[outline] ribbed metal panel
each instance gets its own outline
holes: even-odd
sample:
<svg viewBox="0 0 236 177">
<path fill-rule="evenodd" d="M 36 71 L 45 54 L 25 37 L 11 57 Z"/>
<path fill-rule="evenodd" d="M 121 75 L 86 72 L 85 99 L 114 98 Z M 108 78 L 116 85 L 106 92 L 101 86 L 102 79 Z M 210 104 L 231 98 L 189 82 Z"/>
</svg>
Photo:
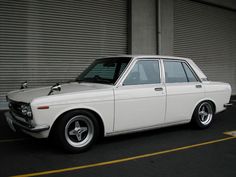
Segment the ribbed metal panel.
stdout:
<svg viewBox="0 0 236 177">
<path fill-rule="evenodd" d="M 0 102 L 4 97 L 6 92 L 19 88 L 22 81 L 28 80 L 30 87 L 34 87 L 51 85 L 57 82 L 64 82 L 74 78 L 97 57 L 121 54 L 127 54 L 127 0 L 90 0 L 52 1 L 48 0 L 40 1 L 41 0 L 17 1 L 1 0 L 0 3 Z"/>
<path fill-rule="evenodd" d="M 231 84 L 233 90 L 233 94 L 236 94 L 236 12 L 204 4 L 197 2 L 186 0 L 175 0 L 174 13 L 174 55 L 188 57 L 192 58 L 199 66 L 204 72 L 208 76 L 209 80 L 221 81 L 228 82 Z"/>
</svg>

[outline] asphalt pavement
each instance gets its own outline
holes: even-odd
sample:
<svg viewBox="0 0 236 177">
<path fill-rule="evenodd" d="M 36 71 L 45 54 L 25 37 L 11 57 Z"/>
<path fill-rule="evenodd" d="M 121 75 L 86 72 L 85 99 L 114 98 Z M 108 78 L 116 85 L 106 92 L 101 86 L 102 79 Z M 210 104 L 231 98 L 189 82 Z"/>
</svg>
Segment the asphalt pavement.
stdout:
<svg viewBox="0 0 236 177">
<path fill-rule="evenodd" d="M 0 112 L 0 177 L 13 176 L 17 175 L 24 176 L 33 176 L 94 177 L 211 177 L 236 177 L 236 137 L 224 134 L 226 132 L 236 131 L 236 105 L 223 112 L 216 115 L 213 123 L 210 128 L 203 130 L 198 130 L 193 128 L 188 124 L 132 134 L 118 136 L 105 138 L 101 140 L 88 151 L 78 154 L 70 154 L 66 153 L 46 139 L 33 139 L 21 133 L 15 133 L 10 130 L 7 125 L 3 115 L 3 111 Z"/>
</svg>

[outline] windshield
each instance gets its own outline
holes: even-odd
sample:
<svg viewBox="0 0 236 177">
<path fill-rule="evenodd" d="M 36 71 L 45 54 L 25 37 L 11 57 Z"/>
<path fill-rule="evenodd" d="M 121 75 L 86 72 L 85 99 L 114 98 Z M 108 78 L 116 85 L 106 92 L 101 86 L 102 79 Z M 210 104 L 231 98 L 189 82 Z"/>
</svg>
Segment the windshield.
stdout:
<svg viewBox="0 0 236 177">
<path fill-rule="evenodd" d="M 118 57 L 114 58 L 108 58 L 95 60 L 76 80 L 76 81 L 81 82 L 102 83 L 100 84 L 114 84 L 117 80 L 128 64 L 131 58 L 127 57 Z"/>
</svg>

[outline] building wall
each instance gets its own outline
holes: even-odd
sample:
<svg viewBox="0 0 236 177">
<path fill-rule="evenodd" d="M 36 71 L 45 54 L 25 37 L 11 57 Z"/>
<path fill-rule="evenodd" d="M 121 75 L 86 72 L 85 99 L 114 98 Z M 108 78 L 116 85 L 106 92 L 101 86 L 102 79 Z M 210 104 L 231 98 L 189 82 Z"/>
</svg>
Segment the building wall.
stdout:
<svg viewBox="0 0 236 177">
<path fill-rule="evenodd" d="M 131 13 L 130 20 L 130 28 L 131 26 L 130 35 L 131 39 L 130 40 L 130 53 L 133 54 L 157 54 L 157 26 L 156 21 L 157 23 L 156 4 L 156 0 L 131 0 L 130 15 Z"/>
<path fill-rule="evenodd" d="M 202 3 L 207 3 L 213 5 L 225 8 L 233 10 L 236 10 L 236 1 L 234 0 L 194 0 Z"/>
<path fill-rule="evenodd" d="M 159 44 L 158 49 L 159 52 L 157 53 L 160 55 L 168 55 L 172 56 L 173 54 L 173 49 L 174 31 L 174 25 L 173 20 L 174 16 L 174 1 L 172 0 L 158 0 L 158 26 L 159 24 L 158 29 L 159 29 L 158 34 L 159 34 L 158 41 Z"/>
<path fill-rule="evenodd" d="M 192 36 L 188 36 L 188 41 L 183 39 L 191 32 L 188 21 L 179 22 L 187 19 L 180 16 L 177 10 L 183 6 L 175 6 L 181 0 L 121 0 L 81 1 L 40 1 L 32 0 L 16 1 L 1 0 L 0 5 L 0 45 L 0 108 L 6 92 L 19 88 L 20 83 L 25 80 L 31 80 L 32 86 L 48 85 L 58 82 L 67 80 L 75 76 L 76 66 L 78 69 L 76 75 L 80 73 L 94 58 L 107 55 L 128 54 L 149 54 L 172 55 L 180 55 L 184 57 L 191 57 L 202 67 L 209 76 L 215 80 L 230 82 L 233 87 L 233 93 L 236 94 L 236 81 L 234 82 L 236 74 L 236 68 L 235 64 L 236 58 L 234 50 L 236 47 L 235 40 L 236 30 L 234 30 L 235 21 L 233 20 L 231 26 L 228 18 L 234 18 L 236 11 L 236 1 L 232 0 L 220 1 L 222 0 L 183 0 L 183 4 L 188 4 L 193 11 L 196 10 L 195 5 L 200 5 L 200 11 L 204 11 L 208 8 L 213 11 L 218 10 L 227 22 L 225 29 L 227 30 L 227 38 L 231 39 L 229 43 L 224 38 L 223 32 L 219 30 L 215 37 L 221 36 L 223 42 L 217 42 L 219 49 L 223 44 L 226 56 L 216 60 L 226 62 L 227 66 L 217 69 L 224 71 L 223 77 L 218 77 L 217 72 L 212 70 L 217 67 L 209 61 L 214 59 L 213 54 L 216 48 L 205 51 L 196 45 L 201 52 L 201 56 L 192 48 L 180 46 L 180 42 L 188 46 L 189 40 L 192 46 L 197 43 L 195 34 L 202 35 L 193 31 Z M 220 28 L 223 24 L 216 18 L 212 20 L 212 25 L 217 24 Z M 202 40 L 202 43 L 211 45 L 211 42 Z M 210 28 L 205 30 L 206 34 L 212 32 Z M 205 62 L 210 68 L 204 66 Z M 231 13 L 227 17 L 223 15 Z M 63 70 L 63 76 L 59 73 Z M 195 16 L 201 16 L 201 13 Z M 204 24 L 204 18 L 201 22 Z M 181 37 L 182 41 L 177 39 Z"/>
<path fill-rule="evenodd" d="M 23 81 L 27 80 L 30 88 L 55 85 L 56 82 L 63 83 L 75 78 L 95 59 L 99 57 L 114 55 L 127 54 L 128 50 L 128 43 L 127 39 L 128 33 L 127 22 L 128 6 L 126 0 L 111 0 L 91 1 L 53 1 L 47 0 L 43 1 L 33 0 L 25 0 L 21 1 L 15 0 L 10 1 L 6 0 L 1 0 L 0 3 L 0 93 L 0 104 L 5 101 L 5 96 L 7 92 L 18 89 Z"/>
<path fill-rule="evenodd" d="M 159 41 L 156 43 L 159 43 L 158 50 L 159 50 L 158 54 L 163 55 L 173 55 L 174 53 L 173 49 L 174 41 L 174 7 L 175 9 L 174 4 L 175 0 L 157 0 L 157 3 L 159 7 L 157 7 L 157 12 L 159 21 L 157 29 L 158 37 Z M 236 1 L 234 0 L 223 0 L 225 1 L 219 0 L 187 0 L 190 1 L 197 2 L 201 4 L 206 4 L 204 5 L 211 6 L 221 8 L 226 8 L 226 10 L 229 10 L 236 11 Z"/>
<path fill-rule="evenodd" d="M 236 95 L 236 16 L 236 6 L 235 1 L 218 1 L 208 0 L 204 1 L 196 0 L 159 0 L 159 7 L 160 20 L 159 25 L 159 54 L 164 55 L 172 55 L 192 58 L 208 77 L 209 80 L 227 82 L 231 84 L 232 90 L 232 94 Z"/>
</svg>

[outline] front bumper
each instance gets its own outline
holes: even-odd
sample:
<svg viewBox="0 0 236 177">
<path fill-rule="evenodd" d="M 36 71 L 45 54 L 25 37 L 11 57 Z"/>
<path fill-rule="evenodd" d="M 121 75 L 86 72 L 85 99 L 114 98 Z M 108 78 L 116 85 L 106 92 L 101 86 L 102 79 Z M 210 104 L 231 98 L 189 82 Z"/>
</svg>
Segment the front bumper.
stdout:
<svg viewBox="0 0 236 177">
<path fill-rule="evenodd" d="M 7 122 L 10 128 L 14 131 L 16 131 L 16 127 L 17 128 L 24 130 L 28 132 L 35 133 L 37 133 L 50 129 L 50 126 L 48 125 L 38 125 L 34 127 L 29 127 L 24 125 L 19 121 L 12 116 L 10 112 L 6 112 L 5 115 Z"/>
</svg>

